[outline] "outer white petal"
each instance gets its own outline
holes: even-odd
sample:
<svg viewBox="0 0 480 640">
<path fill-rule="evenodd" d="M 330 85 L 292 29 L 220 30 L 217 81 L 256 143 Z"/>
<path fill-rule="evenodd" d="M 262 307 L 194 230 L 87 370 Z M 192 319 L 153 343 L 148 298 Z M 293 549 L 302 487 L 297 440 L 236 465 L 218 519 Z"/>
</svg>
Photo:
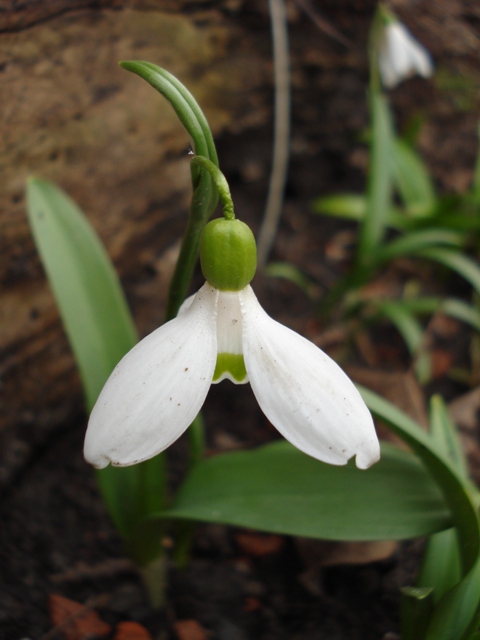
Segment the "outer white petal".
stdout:
<svg viewBox="0 0 480 640">
<path fill-rule="evenodd" d="M 343 465 L 355 454 L 357 467 L 367 468 L 379 459 L 380 450 L 371 415 L 354 385 L 338 365 L 310 341 L 270 318 L 260 306 L 251 288 L 247 287 L 240 294 L 244 326 L 243 341 L 245 363 L 253 391 L 262 410 L 275 427 L 295 446 L 309 455 L 330 464 Z"/>
<path fill-rule="evenodd" d="M 216 305 L 219 292 L 206 283 L 198 292 L 189 308 L 180 316 L 170 321 L 146 337 L 127 354 L 116 367 L 102 391 L 92 411 L 85 439 L 84 454 L 87 461 L 100 468 L 107 466 L 109 462 L 119 466 L 127 466 L 149 459 L 166 448 L 186 430 L 202 407 L 211 383 L 216 360 Z"/>
<path fill-rule="evenodd" d="M 383 44 L 380 53 L 379 66 L 383 84 L 388 88 L 392 88 L 416 73 L 424 77 L 430 77 L 433 72 L 433 64 L 429 53 L 411 34 L 405 26 L 398 21 L 389 23 L 385 28 Z"/>
</svg>

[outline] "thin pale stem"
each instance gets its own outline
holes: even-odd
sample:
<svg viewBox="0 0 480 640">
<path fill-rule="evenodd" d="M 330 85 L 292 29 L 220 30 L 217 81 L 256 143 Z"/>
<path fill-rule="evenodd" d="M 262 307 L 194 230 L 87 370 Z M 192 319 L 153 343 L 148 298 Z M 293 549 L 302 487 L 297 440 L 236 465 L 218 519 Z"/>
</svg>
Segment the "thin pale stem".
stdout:
<svg viewBox="0 0 480 640">
<path fill-rule="evenodd" d="M 259 233 L 258 246 L 258 268 L 263 268 L 266 263 L 276 235 L 282 210 L 286 179 L 288 170 L 290 130 L 290 80 L 288 34 L 286 11 L 284 0 L 269 0 L 273 40 L 275 88 L 275 123 L 273 161 L 268 195 L 264 219 Z"/>
</svg>

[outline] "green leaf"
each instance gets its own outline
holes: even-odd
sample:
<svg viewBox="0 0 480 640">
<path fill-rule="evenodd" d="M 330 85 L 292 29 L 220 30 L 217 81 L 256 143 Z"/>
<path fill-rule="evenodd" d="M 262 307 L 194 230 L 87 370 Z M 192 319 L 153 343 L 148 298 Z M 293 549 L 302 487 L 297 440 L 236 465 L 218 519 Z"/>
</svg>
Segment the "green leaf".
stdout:
<svg viewBox="0 0 480 640">
<path fill-rule="evenodd" d="M 311 204 L 313 212 L 317 214 L 330 215 L 328 216 L 359 222 L 363 221 L 367 210 L 367 201 L 366 196 L 358 194 L 336 194 L 315 199 Z M 406 218 L 402 211 L 392 206 L 388 214 L 388 226 L 394 229 L 403 230 L 412 224 L 410 220 Z"/>
<path fill-rule="evenodd" d="M 394 301 L 381 301 L 374 301 L 374 306 L 377 308 L 378 312 L 388 318 L 396 328 L 402 337 L 410 353 L 415 359 L 415 369 L 418 380 L 423 384 L 429 381 L 431 374 L 430 358 L 428 352 L 424 349 L 422 349 L 424 340 L 424 329 L 421 323 L 415 316 L 408 303 L 402 300 Z"/>
<path fill-rule="evenodd" d="M 435 603 L 461 580 L 461 563 L 458 536 L 455 529 L 449 529 L 432 535 L 428 540 L 417 583 L 419 587 L 429 587 L 434 589 L 433 596 Z M 432 397 L 430 405 L 430 432 L 442 451 L 455 465 L 462 477 L 468 482 L 468 472 L 465 458 L 456 429 L 450 418 L 447 407 L 441 397 L 437 395 Z"/>
<path fill-rule="evenodd" d="M 439 445 L 442 451 L 453 463 L 465 481 L 469 482 L 469 474 L 467 461 L 462 446 L 458 432 L 450 417 L 449 410 L 441 396 L 435 395 L 431 398 L 430 405 L 430 431 L 433 437 Z"/>
<path fill-rule="evenodd" d="M 159 517 L 186 519 L 221 523 L 258 529 L 277 533 L 337 540 L 377 540 L 410 538 L 440 530 L 450 525 L 450 516 L 439 496 L 438 491 L 415 457 L 392 446 L 383 445 L 381 461 L 367 471 L 357 470 L 352 462 L 343 468 L 325 464 L 305 455 L 286 442 L 282 441 L 255 450 L 223 454 L 200 462 L 192 471 L 177 494 L 174 505 Z"/>
<path fill-rule="evenodd" d="M 63 320 L 81 375 L 86 397 L 87 408 L 91 410 L 101 389 L 112 370 L 124 354 L 134 346 L 138 340 L 136 330 L 117 276 L 105 250 L 89 222 L 78 207 L 65 193 L 49 182 L 33 177 L 27 184 L 27 200 L 28 216 L 33 235 Z"/>
<path fill-rule="evenodd" d="M 424 554 L 422 565 L 417 582 L 418 587 L 425 588 L 433 588 L 433 595 L 435 604 L 453 587 L 461 580 L 461 563 L 457 532 L 453 527 L 434 534 L 429 537 Z"/>
<path fill-rule="evenodd" d="M 473 306 L 466 303 L 462 300 L 452 298 L 448 298 L 441 302 L 439 309 L 441 312 L 451 317 L 470 325 L 472 327 L 478 331 L 480 331 L 480 311 Z"/>
<path fill-rule="evenodd" d="M 433 608 L 433 588 L 411 587 L 405 587 L 401 589 L 401 610 L 402 632 L 402 640 L 419 640 L 424 637 Z"/>
<path fill-rule="evenodd" d="M 477 152 L 476 164 L 475 165 L 474 178 L 472 188 L 473 197 L 475 202 L 480 204 L 480 146 Z M 478 126 L 478 136 L 480 139 L 480 123 Z"/>
<path fill-rule="evenodd" d="M 57 303 L 80 372 L 88 411 L 92 408 L 105 382 L 118 362 L 137 342 L 137 333 L 122 290 L 112 264 L 96 233 L 82 212 L 72 200 L 56 186 L 44 180 L 32 177 L 27 184 L 27 200 L 28 216 L 34 238 Z M 98 481 L 113 520 L 124 537 L 128 538 L 137 521 L 162 507 L 164 492 L 163 458 L 158 457 L 131 468 L 107 468 L 98 472 Z"/>
<path fill-rule="evenodd" d="M 462 547 L 462 562 L 467 571 L 475 564 L 480 550 L 480 535 L 479 520 L 474 500 L 469 487 L 448 458 L 444 454 L 434 439 L 427 433 L 414 421 L 396 407 L 376 394 L 362 387 L 357 385 L 367 405 L 373 414 L 388 424 L 391 430 L 404 440 L 422 460 L 435 480 L 441 488 L 446 502 L 450 506 L 455 522 L 465 543 Z"/>
<path fill-rule="evenodd" d="M 332 195 L 315 199 L 312 203 L 312 208 L 315 213 L 329 215 L 333 217 L 342 218 L 357 221 L 363 220 L 367 209 L 367 202 L 364 195 L 352 194 L 339 194 L 337 195 Z"/>
<path fill-rule="evenodd" d="M 392 430 L 407 443 L 421 459 L 442 491 L 445 501 L 449 506 L 458 535 L 462 569 L 462 580 L 446 593 L 435 608 L 427 631 L 426 640 L 463 640 L 476 629 L 480 608 L 480 522 L 470 484 L 466 482 L 451 461 L 444 454 L 436 441 L 405 414 L 384 399 L 368 390 L 361 388 L 362 395 L 371 411 L 389 425 Z"/>
<path fill-rule="evenodd" d="M 394 184 L 406 206 L 408 213 L 415 216 L 424 216 L 430 214 L 435 205 L 435 194 L 433 184 L 426 167 L 418 154 L 404 141 L 397 138 L 392 143 L 392 163 Z"/>
<path fill-rule="evenodd" d="M 266 265 L 264 271 L 265 275 L 272 277 L 285 279 L 294 284 L 307 296 L 312 299 L 319 299 L 319 288 L 309 276 L 297 267 L 286 262 L 271 262 Z"/>
<path fill-rule="evenodd" d="M 369 263 L 371 258 L 371 252 L 375 250 L 383 239 L 385 229 L 388 225 L 392 194 L 391 166 L 393 129 L 389 107 L 384 95 L 380 92 L 372 91 L 370 95 L 370 104 L 372 124 L 372 134 L 370 150 L 370 158 L 367 193 L 367 212 L 362 222 L 360 233 L 357 257 L 357 264 Z"/>
<path fill-rule="evenodd" d="M 375 261 L 379 263 L 414 254 L 425 249 L 442 245 L 460 247 L 465 243 L 463 234 L 455 231 L 439 229 L 425 229 L 418 231 L 413 231 L 391 241 L 387 244 L 380 247 L 375 252 Z"/>
<path fill-rule="evenodd" d="M 476 291 L 480 294 L 480 268 L 473 260 L 459 251 L 455 251 L 448 248 L 437 247 L 420 250 L 416 255 L 435 261 L 452 270 L 469 282 Z"/>
</svg>

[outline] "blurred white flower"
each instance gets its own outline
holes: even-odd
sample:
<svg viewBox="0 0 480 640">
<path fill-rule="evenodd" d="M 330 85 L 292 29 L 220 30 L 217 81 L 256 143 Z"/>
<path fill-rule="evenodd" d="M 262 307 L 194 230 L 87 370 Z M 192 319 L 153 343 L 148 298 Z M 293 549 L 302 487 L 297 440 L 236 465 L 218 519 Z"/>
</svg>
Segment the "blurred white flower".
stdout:
<svg viewBox="0 0 480 640">
<path fill-rule="evenodd" d="M 393 88 L 406 79 L 416 74 L 426 78 L 433 74 L 434 68 L 430 54 L 411 34 L 404 25 L 396 20 L 392 20 L 385 25 L 379 55 L 379 66 L 382 82 L 387 89 Z"/>
<path fill-rule="evenodd" d="M 100 468 L 112 464 L 120 466 L 132 465 L 152 457 L 168 447 L 186 430 L 201 409 L 211 384 L 227 378 L 238 385 L 250 381 L 255 396 L 265 415 L 287 440 L 305 453 L 330 464 L 343 465 L 355 454 L 357 467 L 366 469 L 380 458 L 380 450 L 371 415 L 355 386 L 337 364 L 311 342 L 269 317 L 260 305 L 250 285 L 238 291 L 221 291 L 207 283 L 197 293 L 185 302 L 177 317 L 150 334 L 128 353 L 116 367 L 101 393 L 91 414 L 85 441 L 84 454 L 87 461 Z"/>
</svg>

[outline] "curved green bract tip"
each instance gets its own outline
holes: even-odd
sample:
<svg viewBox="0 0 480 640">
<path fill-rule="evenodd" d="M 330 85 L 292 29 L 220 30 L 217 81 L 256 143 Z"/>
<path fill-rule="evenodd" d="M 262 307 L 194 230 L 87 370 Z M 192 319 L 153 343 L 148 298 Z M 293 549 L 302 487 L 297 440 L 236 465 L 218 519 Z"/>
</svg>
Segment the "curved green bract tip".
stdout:
<svg viewBox="0 0 480 640">
<path fill-rule="evenodd" d="M 246 224 L 236 219 L 230 220 L 219 218 L 208 223 L 204 228 L 200 242 L 200 259 L 203 275 L 212 286 L 222 291 L 239 291 L 245 288 L 254 277 L 256 269 L 256 243 L 252 232 Z"/>
</svg>

